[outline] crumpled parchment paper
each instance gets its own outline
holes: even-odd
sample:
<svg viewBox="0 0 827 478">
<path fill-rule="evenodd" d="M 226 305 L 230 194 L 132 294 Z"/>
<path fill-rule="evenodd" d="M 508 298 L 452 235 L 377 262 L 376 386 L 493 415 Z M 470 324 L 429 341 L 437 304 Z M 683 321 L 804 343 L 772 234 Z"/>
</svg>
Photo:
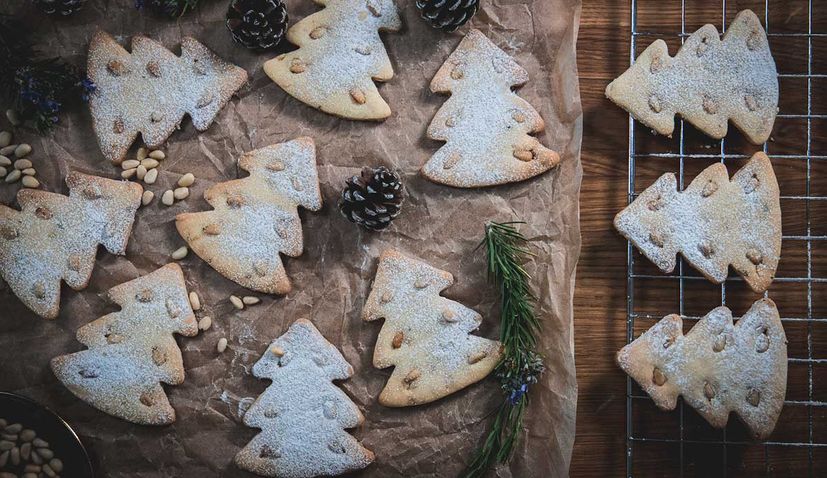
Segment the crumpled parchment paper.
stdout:
<svg viewBox="0 0 827 478">
<path fill-rule="evenodd" d="M 575 267 L 579 252 L 578 197 L 582 171 L 579 160 L 582 119 L 575 59 L 580 0 L 485 0 L 471 23 L 518 60 L 531 76 L 519 94 L 538 109 L 548 125 L 540 140 L 562 154 L 561 167 L 519 184 L 476 190 L 460 190 L 431 183 L 418 174 L 419 168 L 442 143 L 425 138 L 426 126 L 447 97 L 429 92 L 429 81 L 469 27 L 450 35 L 431 29 L 419 17 L 412 1 L 399 1 L 404 30 L 383 35 L 395 72 L 393 80 L 379 87 L 394 113 L 383 123 L 345 121 L 312 109 L 289 96 L 263 74 L 262 63 L 278 53 L 253 53 L 234 43 L 223 22 L 228 0 L 201 0 L 199 8 L 175 21 L 136 11 L 131 0 L 89 0 L 81 12 L 66 18 L 46 18 L 26 0 L 10 0 L 0 5 L 0 13 L 18 13 L 32 27 L 40 51 L 85 67 L 87 43 L 97 27 L 107 30 L 125 45 L 133 34 L 145 33 L 178 53 L 181 36 L 191 35 L 251 74 L 250 84 L 222 110 L 209 130 L 200 135 L 186 119 L 181 130 L 170 136 L 157 183 L 147 187 L 157 194 L 153 204 L 139 210 L 125 258 L 100 250 L 89 288 L 76 293 L 64 285 L 60 318 L 47 322 L 29 311 L 0 283 L 0 388 L 26 394 L 56 410 L 76 428 L 90 452 L 100 477 L 250 476 L 233 466 L 232 457 L 258 432 L 241 424 L 240 415 L 269 383 L 249 376 L 249 369 L 272 341 L 297 318 L 309 317 L 355 368 L 355 376 L 339 384 L 363 410 L 367 422 L 353 433 L 377 456 L 375 463 L 354 476 L 377 477 L 450 477 L 459 474 L 488 430 L 490 418 L 502 396 L 493 376 L 430 405 L 397 409 L 381 407 L 376 400 L 391 371 L 372 368 L 373 347 L 382 322 L 365 323 L 359 318 L 382 250 L 393 246 L 454 274 L 457 283 L 443 294 L 479 311 L 485 318 L 477 334 L 496 339 L 499 329 L 498 292 L 486 279 L 484 253 L 477 248 L 486 221 L 526 221 L 522 228 L 537 256 L 527 264 L 539 299 L 543 330 L 540 343 L 548 371 L 532 390 L 525 431 L 510 464 L 494 472 L 501 477 L 566 477 L 575 433 L 576 386 L 573 346 L 572 303 Z M 152 271 L 170 261 L 170 252 L 185 244 L 173 227 L 176 213 L 209 209 L 202 192 L 210 185 L 240 176 L 236 163 L 240 153 L 303 135 L 314 137 L 325 208 L 320 213 L 303 212 L 305 254 L 285 261 L 295 289 L 285 297 L 263 297 L 263 303 L 236 312 L 228 301 L 229 294 L 252 294 L 220 275 L 192 253 L 181 262 L 190 289 L 198 292 L 204 305 L 198 316 L 211 315 L 214 327 L 194 338 L 177 338 L 185 356 L 186 382 L 166 389 L 179 417 L 174 425 L 157 428 L 138 426 L 107 416 L 74 397 L 53 377 L 47 362 L 54 356 L 82 349 L 73 334 L 81 326 L 116 309 L 105 298 L 106 289 Z M 58 129 L 45 137 L 19 128 L 14 141 L 33 144 L 32 160 L 45 190 L 68 193 L 62 178 L 72 169 L 116 179 L 121 171 L 104 160 L 94 138 L 88 109 L 84 106 L 62 116 Z M 386 233 L 363 232 L 340 216 L 335 205 L 344 180 L 365 166 L 387 165 L 402 172 L 407 194 L 402 213 Z M 189 198 L 166 208 L 158 200 L 187 171 L 198 177 Z M 287 0 L 291 24 L 320 8 L 308 0 Z M 17 207 L 14 195 L 19 186 L 0 183 L 0 202 Z M 221 336 L 229 339 L 229 350 L 220 356 L 214 347 Z"/>
</svg>

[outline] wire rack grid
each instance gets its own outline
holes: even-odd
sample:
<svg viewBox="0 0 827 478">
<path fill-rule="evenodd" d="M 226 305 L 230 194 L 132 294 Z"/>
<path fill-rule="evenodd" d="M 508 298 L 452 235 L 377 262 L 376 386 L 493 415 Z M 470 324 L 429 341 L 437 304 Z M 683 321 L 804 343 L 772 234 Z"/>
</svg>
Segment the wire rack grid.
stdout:
<svg viewBox="0 0 827 478">
<path fill-rule="evenodd" d="M 827 195 L 812 194 L 813 165 L 819 161 L 827 161 L 827 155 L 813 153 L 813 130 L 815 121 L 827 118 L 827 114 L 814 114 L 813 109 L 814 82 L 827 77 L 814 71 L 813 64 L 814 39 L 827 38 L 827 33 L 813 33 L 814 0 L 806 0 L 806 32 L 772 31 L 770 0 L 764 0 L 762 13 L 759 8 L 754 10 L 762 20 L 771 43 L 793 39 L 807 47 L 806 70 L 793 73 L 779 72 L 779 80 L 793 79 L 806 86 L 806 113 L 800 114 L 778 113 L 777 120 L 798 120 L 806 130 L 806 147 L 802 154 L 774 154 L 766 143 L 762 148 L 773 161 L 800 161 L 805 172 L 806 183 L 801 194 L 785 194 L 782 188 L 782 201 L 795 202 L 802 210 L 805 218 L 803 234 L 782 235 L 782 243 L 796 242 L 801 245 L 803 263 L 799 273 L 775 278 L 778 283 L 796 283 L 807 293 L 802 295 L 802 313 L 795 317 L 784 317 L 784 310 L 780 310 L 785 329 L 795 322 L 807 339 L 797 356 L 789 359 L 789 366 L 795 365 L 806 369 L 806 393 L 799 399 L 785 400 L 785 408 L 796 407 L 807 411 L 800 413 L 802 434 L 796 439 L 773 439 L 762 442 L 753 442 L 743 434 L 733 437 L 733 418 L 726 429 L 712 439 L 697 440 L 688 435 L 686 422 L 696 414 L 680 400 L 672 426 L 678 429 L 673 437 L 648 436 L 635 418 L 636 407 L 653 407 L 651 400 L 628 376 L 626 391 L 626 476 L 740 476 L 743 471 L 748 476 L 786 476 L 783 469 L 775 466 L 776 449 L 784 453 L 797 449 L 797 476 L 815 477 L 823 472 L 825 463 L 819 461 L 821 450 L 827 451 L 827 440 L 814 432 L 814 424 L 827 408 L 827 402 L 814 395 L 814 370 L 818 365 L 827 364 L 827 358 L 814 357 L 813 330 L 815 324 L 827 324 L 827 319 L 814 312 L 815 285 L 827 283 L 827 278 L 813 274 L 814 244 L 827 240 L 827 234 L 813 230 L 811 208 L 818 202 L 827 201 Z M 692 162 L 708 164 L 718 161 L 724 164 L 746 160 L 751 155 L 728 150 L 727 138 L 721 140 L 719 146 L 700 153 L 688 150 L 684 136 L 692 129 L 680 118 L 676 133 L 677 151 L 659 152 L 638 151 L 636 132 L 636 123 L 630 114 L 628 126 L 628 203 L 637 197 L 636 171 L 639 161 L 668 160 L 677 162 L 679 189 L 684 190 L 685 167 Z M 706 279 L 693 273 L 681 257 L 674 275 L 660 275 L 656 272 L 638 272 L 639 260 L 645 261 L 629 241 L 627 248 L 627 344 L 640 332 L 640 320 L 658 321 L 663 315 L 638 312 L 639 304 L 647 298 L 637 298 L 636 290 L 641 280 L 676 281 L 678 313 L 693 325 L 700 316 L 687 313 L 686 291 L 689 284 Z M 658 472 L 639 472 L 637 465 L 641 446 L 655 443 L 665 445 L 674 452 L 664 460 L 671 460 L 674 474 L 666 470 L 671 467 L 657 468 Z M 638 28 L 638 7 L 643 0 L 631 0 L 630 64 L 635 61 L 640 37 L 660 37 L 661 33 Z M 695 464 L 694 473 L 690 471 L 696 456 L 688 456 L 687 449 L 699 444 L 703 450 L 718 450 L 720 454 L 699 456 L 697 461 L 712 460 L 715 464 L 713 472 Z M 741 460 L 743 455 L 731 451 L 760 448 L 763 459 L 753 460 L 750 466 L 731 462 Z M 680 44 L 692 33 L 687 31 L 687 0 L 674 0 L 680 3 Z M 719 14 L 721 31 L 725 33 L 728 23 L 727 0 L 721 0 L 719 12 L 709 12 L 712 19 Z M 720 287 L 720 305 L 727 305 L 727 287 L 742 281 L 741 277 L 729 277 Z M 702 304 L 705 310 L 711 310 L 719 304 Z M 772 297 L 772 289 L 763 295 Z"/>
</svg>

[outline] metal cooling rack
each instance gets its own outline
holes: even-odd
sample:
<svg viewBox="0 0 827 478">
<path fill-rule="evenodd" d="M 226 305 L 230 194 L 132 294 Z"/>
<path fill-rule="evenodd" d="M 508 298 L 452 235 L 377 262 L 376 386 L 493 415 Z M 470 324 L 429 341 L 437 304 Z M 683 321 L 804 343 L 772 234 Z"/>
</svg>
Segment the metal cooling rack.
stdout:
<svg viewBox="0 0 827 478">
<path fill-rule="evenodd" d="M 806 364 L 808 392 L 807 400 L 786 400 L 785 407 L 805 407 L 807 411 L 807 440 L 773 441 L 753 442 L 736 439 L 728 440 L 724 429 L 720 440 L 694 440 L 686 438 L 685 417 L 695 412 L 680 399 L 678 407 L 679 421 L 676 439 L 646 436 L 645 431 L 635 431 L 633 415 L 636 406 L 651 399 L 636 386 L 631 378 L 627 377 L 626 398 L 626 475 L 630 478 L 635 476 L 636 445 L 650 443 L 672 444 L 678 448 L 677 465 L 681 477 L 688 475 L 685 448 L 694 444 L 717 446 L 722 449 L 721 476 L 728 476 L 727 447 L 763 447 L 764 475 L 775 476 L 769 450 L 774 447 L 805 450 L 807 455 L 806 476 L 816 477 L 815 465 L 825 467 L 814 458 L 814 450 L 827 450 L 827 443 L 814 439 L 814 410 L 824 410 L 827 403 L 813 398 L 813 370 L 815 364 L 827 364 L 827 359 L 813 357 L 813 324 L 819 323 L 827 324 L 827 317 L 815 317 L 813 311 L 813 284 L 827 283 L 827 278 L 813 276 L 813 242 L 827 240 L 827 235 L 812 235 L 810 205 L 816 201 L 827 201 L 827 196 L 810 196 L 812 165 L 814 161 L 827 160 L 827 156 L 812 154 L 813 119 L 826 119 L 826 114 L 813 114 L 813 79 L 827 78 L 826 74 L 815 74 L 813 70 L 813 38 L 827 37 L 827 33 L 813 33 L 814 0 L 807 0 L 807 32 L 773 32 L 769 0 L 764 0 L 763 24 L 771 40 L 777 37 L 796 37 L 807 42 L 807 62 L 806 73 L 780 73 L 778 78 L 793 78 L 806 79 L 806 114 L 778 114 L 777 119 L 794 118 L 806 121 L 806 154 L 790 155 L 769 154 L 771 160 L 800 160 L 806 162 L 806 187 L 804 196 L 781 196 L 782 200 L 800 201 L 805 209 L 806 219 L 806 235 L 782 235 L 782 241 L 803 241 L 806 245 L 806 276 L 777 277 L 774 282 L 792 282 L 806 284 L 806 317 L 785 317 L 782 310 L 782 323 L 806 322 L 807 332 L 806 358 L 789 358 L 789 364 Z M 684 167 L 687 160 L 717 160 L 726 164 L 727 160 L 746 159 L 749 155 L 728 153 L 725 139 L 720 141 L 720 147 L 716 153 L 698 154 L 685 152 L 684 121 L 680 118 L 677 133 L 679 141 L 677 152 L 655 153 L 636 150 L 635 123 L 630 114 L 628 125 L 629 132 L 628 167 L 628 204 L 637 197 L 635 186 L 636 160 L 650 158 L 673 158 L 679 162 L 679 188 L 684 189 Z M 639 254 L 629 242 L 627 248 L 627 344 L 635 338 L 635 319 L 660 320 L 660 316 L 636 313 L 635 286 L 637 279 L 652 279 L 678 281 L 679 313 L 686 319 L 694 321 L 701 317 L 685 315 L 684 291 L 687 281 L 706 281 L 702 276 L 686 275 L 689 270 L 681 256 L 676 275 L 636 274 L 635 263 Z M 635 62 L 638 36 L 665 37 L 659 33 L 638 30 L 638 0 L 631 0 L 630 64 Z M 686 31 L 686 8 L 688 0 L 681 0 L 681 27 L 679 35 L 682 44 L 691 33 Z M 720 305 L 727 305 L 727 284 L 743 280 L 739 277 L 729 277 L 720 287 Z M 721 0 L 721 31 L 725 33 L 727 26 L 727 0 Z M 719 304 L 704 304 L 704 310 L 711 310 Z M 769 147 L 764 143 L 763 149 L 766 154 Z M 761 18 L 761 11 L 753 9 Z M 718 14 L 710 11 L 710 18 Z M 730 422 L 737 420 L 731 415 Z"/>
</svg>

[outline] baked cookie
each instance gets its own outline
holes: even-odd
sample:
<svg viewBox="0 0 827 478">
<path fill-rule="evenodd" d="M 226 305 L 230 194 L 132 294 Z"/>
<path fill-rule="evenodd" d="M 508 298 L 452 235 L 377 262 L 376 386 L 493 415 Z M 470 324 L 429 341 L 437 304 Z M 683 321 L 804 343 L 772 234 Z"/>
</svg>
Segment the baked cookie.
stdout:
<svg viewBox="0 0 827 478">
<path fill-rule="evenodd" d="M 682 193 L 677 190 L 677 179 L 673 173 L 664 174 L 615 217 L 614 227 L 664 272 L 670 273 L 676 265 L 676 254 L 680 253 L 709 280 L 717 284 L 726 279 L 730 264 L 755 292 L 764 292 L 773 280 L 781 252 L 781 215 L 779 189 L 770 160 L 763 152 L 758 152 L 729 180 L 726 166 L 718 162 L 702 171 Z"/>
<path fill-rule="evenodd" d="M 453 284 L 453 275 L 418 260 L 409 258 L 394 250 L 388 250 L 382 253 L 373 286 L 363 311 L 363 320 L 370 321 L 382 318 L 386 320 L 379 333 L 373 357 L 374 366 L 380 368 L 395 367 L 378 401 L 383 405 L 393 407 L 411 406 L 435 401 L 482 379 L 492 371 L 501 357 L 501 343 L 469 334 L 480 326 L 482 318 L 478 313 L 456 302 L 440 296 L 440 292 Z"/>
<path fill-rule="evenodd" d="M 222 60 L 195 39 L 188 37 L 183 38 L 181 45 L 182 56 L 177 56 L 158 43 L 144 36 L 133 36 L 132 41 L 132 53 L 127 52 L 107 33 L 98 30 L 91 41 L 88 57 L 88 76 L 97 86 L 89 101 L 95 130 L 103 155 L 109 160 L 119 164 L 125 157 L 129 148 L 139 134 L 149 148 L 159 148 L 173 131 L 179 128 L 184 115 L 189 115 L 197 131 L 205 131 L 229 99 L 248 80 L 246 71 Z"/>
<path fill-rule="evenodd" d="M 0 204 L 0 273 L 11 289 L 29 309 L 44 318 L 53 319 L 58 316 L 62 280 L 75 290 L 83 289 L 88 285 L 94 266 L 98 244 L 103 245 L 111 254 L 124 255 L 136 212 L 139 206 L 143 189 L 139 184 L 113 180 L 72 172 L 65 177 L 70 192 L 68 196 L 41 190 L 21 189 L 17 194 L 20 212 Z"/>
<path fill-rule="evenodd" d="M 224 276 L 245 287 L 261 292 L 273 294 L 287 294 L 292 288 L 279 254 L 297 257 L 303 252 L 303 238 L 298 206 L 315 211 L 321 210 L 322 202 L 316 167 L 315 146 L 311 138 L 303 137 L 246 153 L 237 162 L 240 168 L 250 173 L 249 177 L 216 184 L 205 191 L 204 198 L 215 210 L 195 213 L 186 213 L 176 216 L 177 230 L 194 252 Z"/>
<path fill-rule="evenodd" d="M 341 117 L 358 120 L 381 120 L 390 116 L 391 110 L 379 93 L 373 81 L 389 81 L 393 75 L 393 68 L 379 34 L 380 31 L 398 31 L 402 25 L 394 0 L 314 0 L 327 8 L 301 20 L 287 31 L 287 39 L 300 49 L 280 55 L 264 64 L 264 72 L 290 95 L 310 106 Z"/>
<path fill-rule="evenodd" d="M 682 331 L 682 318 L 677 315 L 668 315 L 619 352 L 616 359 L 619 366 L 636 381 L 661 409 L 674 410 L 679 395 L 714 427 L 725 428 L 730 411 L 735 411 L 757 439 L 763 439 L 770 435 L 780 414 L 785 398 L 787 374 L 787 339 L 775 304 L 770 299 L 760 299 L 734 325 L 731 311 L 726 307 L 718 307 L 699 320 L 685 336 Z"/>
<path fill-rule="evenodd" d="M 120 306 L 121 310 L 102 317 L 80 328 L 76 338 L 89 349 L 52 359 L 51 367 L 56 377 L 76 396 L 103 412 L 134 423 L 146 425 L 165 425 L 175 421 L 175 413 L 160 383 L 175 385 L 183 383 L 185 374 L 181 353 L 173 334 L 195 336 L 198 330 L 195 317 L 190 305 L 182 271 L 177 264 L 172 263 L 146 275 L 114 287 L 107 292 L 110 300 Z"/>
<path fill-rule="evenodd" d="M 323 337 L 310 321 L 300 318 L 280 337 L 274 341 L 252 369 L 254 377 L 269 379 L 273 381 L 244 414 L 243 420 L 246 426 L 262 429 L 236 456 L 234 461 L 240 468 L 263 476 L 285 478 L 307 478 L 319 476 L 333 476 L 364 468 L 374 461 L 374 454 L 344 430 L 360 426 L 365 420 L 359 409 L 342 390 L 333 384 L 332 380 L 343 380 L 353 376 L 353 369 L 336 348 Z"/>
<path fill-rule="evenodd" d="M 433 78 L 430 88 L 434 93 L 451 93 L 450 97 L 435 115 L 427 131 L 429 138 L 447 142 L 423 166 L 422 173 L 432 181 L 456 187 L 481 187 L 520 181 L 536 176 L 556 166 L 560 159 L 558 154 L 542 145 L 533 135 L 544 130 L 544 121 L 532 106 L 513 92 L 513 88 L 529 81 L 527 72 L 478 30 L 470 30 Z"/>
<path fill-rule="evenodd" d="M 769 138 L 778 109 L 779 88 L 775 63 L 771 54 L 766 34 L 757 16 L 751 10 L 744 10 L 737 15 L 722 39 L 714 25 L 707 24 L 688 37 L 674 58 L 669 56 L 667 44 L 662 40 L 657 40 L 646 49 L 629 69 L 607 86 L 605 95 L 619 106 L 631 113 L 634 118 L 663 135 L 671 136 L 674 129 L 674 117 L 677 113 L 705 134 L 717 139 L 726 137 L 729 119 L 753 144 L 762 144 Z"/>
</svg>

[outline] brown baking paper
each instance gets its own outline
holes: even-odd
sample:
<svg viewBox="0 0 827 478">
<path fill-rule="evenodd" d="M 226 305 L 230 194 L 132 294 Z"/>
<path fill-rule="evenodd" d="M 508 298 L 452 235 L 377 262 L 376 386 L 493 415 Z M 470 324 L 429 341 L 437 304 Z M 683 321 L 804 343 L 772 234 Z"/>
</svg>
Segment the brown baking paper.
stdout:
<svg viewBox="0 0 827 478">
<path fill-rule="evenodd" d="M 484 253 L 478 247 L 486 221 L 526 221 L 522 228 L 537 256 L 527 263 L 538 298 L 543 331 L 539 341 L 548 370 L 533 388 L 523 434 L 510 464 L 496 470 L 500 477 L 567 477 L 575 430 L 576 385 L 573 347 L 572 302 L 575 267 L 579 252 L 578 197 L 581 174 L 579 158 L 582 119 L 575 60 L 575 45 L 580 6 L 577 0 L 484 1 L 472 23 L 528 70 L 531 79 L 518 93 L 541 112 L 547 127 L 540 140 L 562 154 L 560 167 L 520 184 L 466 191 L 431 183 L 418 174 L 419 168 L 442 143 L 425 138 L 426 126 L 447 97 L 429 92 L 429 81 L 469 27 L 449 35 L 430 28 L 420 19 L 412 1 L 400 1 L 403 31 L 383 35 L 396 75 L 379 89 L 394 113 L 383 123 L 349 121 L 326 115 L 290 97 L 262 73 L 262 64 L 277 53 L 253 53 L 234 43 L 223 22 L 228 1 L 201 0 L 199 8 L 174 21 L 135 11 L 132 0 L 89 0 L 81 12 L 66 18 L 50 18 L 37 12 L 27 0 L 13 0 L 0 5 L 0 13 L 18 12 L 33 29 L 38 48 L 47 56 L 59 55 L 77 65 L 85 65 L 87 45 L 96 27 L 105 29 L 126 46 L 131 35 L 144 32 L 178 53 L 181 36 L 190 35 L 251 74 L 250 84 L 221 111 L 208 131 L 199 134 L 187 119 L 169 139 L 157 183 L 148 187 L 157 198 L 139 211 L 125 257 L 116 257 L 101 249 L 89 288 L 76 293 L 64 285 L 60 318 L 47 322 L 27 310 L 4 284 L 0 290 L 0 388 L 27 394 L 57 411 L 76 428 L 90 452 L 100 477 L 250 476 L 234 467 L 232 457 L 258 432 L 241 424 L 241 413 L 269 384 L 248 374 L 253 363 L 296 318 L 309 317 L 355 368 L 355 376 L 339 384 L 365 413 L 366 424 L 352 432 L 377 455 L 375 463 L 354 476 L 375 477 L 451 477 L 459 474 L 489 429 L 491 417 L 503 396 L 493 376 L 432 404 L 399 409 L 381 407 L 376 400 L 391 371 L 373 369 L 371 359 L 381 322 L 364 323 L 360 315 L 382 250 L 393 246 L 454 274 L 457 282 L 443 294 L 480 312 L 484 319 L 478 335 L 496 339 L 499 329 L 498 292 L 486 279 Z M 157 428 L 134 425 L 103 414 L 80 401 L 58 383 L 47 365 L 52 357 L 83 348 L 73 337 L 77 328 L 117 308 L 104 298 L 108 288 L 152 271 L 170 261 L 170 253 L 184 244 L 174 228 L 177 213 L 210 209 L 202 195 L 209 185 L 242 176 L 235 163 L 242 152 L 305 135 L 314 138 L 325 208 L 318 212 L 301 211 L 305 237 L 305 254 L 285 262 L 295 289 L 285 297 L 264 296 L 262 303 L 237 312 L 228 301 L 229 294 L 252 294 L 220 275 L 192 253 L 181 262 L 189 289 L 199 293 L 204 308 L 197 315 L 213 317 L 212 329 L 194 338 L 178 338 L 186 368 L 186 382 L 166 389 L 179 417 L 174 425 Z M 104 160 L 94 139 L 89 111 L 84 105 L 64 115 L 55 131 L 43 137 L 19 128 L 14 141 L 33 144 L 32 160 L 45 190 L 68 193 L 63 178 L 72 169 L 116 179 L 120 171 Z M 386 165 L 402 173 L 407 195 L 401 216 L 382 234 L 362 231 L 339 215 L 336 204 L 344 180 L 366 166 Z M 159 196 L 188 171 L 197 177 L 189 198 L 170 207 L 160 205 Z M 320 8 L 308 0 L 288 0 L 291 24 Z M 0 183 L 0 201 L 18 207 L 13 196 L 19 186 Z M 218 355 L 215 344 L 222 336 L 230 340 L 227 352 Z"/>
</svg>

